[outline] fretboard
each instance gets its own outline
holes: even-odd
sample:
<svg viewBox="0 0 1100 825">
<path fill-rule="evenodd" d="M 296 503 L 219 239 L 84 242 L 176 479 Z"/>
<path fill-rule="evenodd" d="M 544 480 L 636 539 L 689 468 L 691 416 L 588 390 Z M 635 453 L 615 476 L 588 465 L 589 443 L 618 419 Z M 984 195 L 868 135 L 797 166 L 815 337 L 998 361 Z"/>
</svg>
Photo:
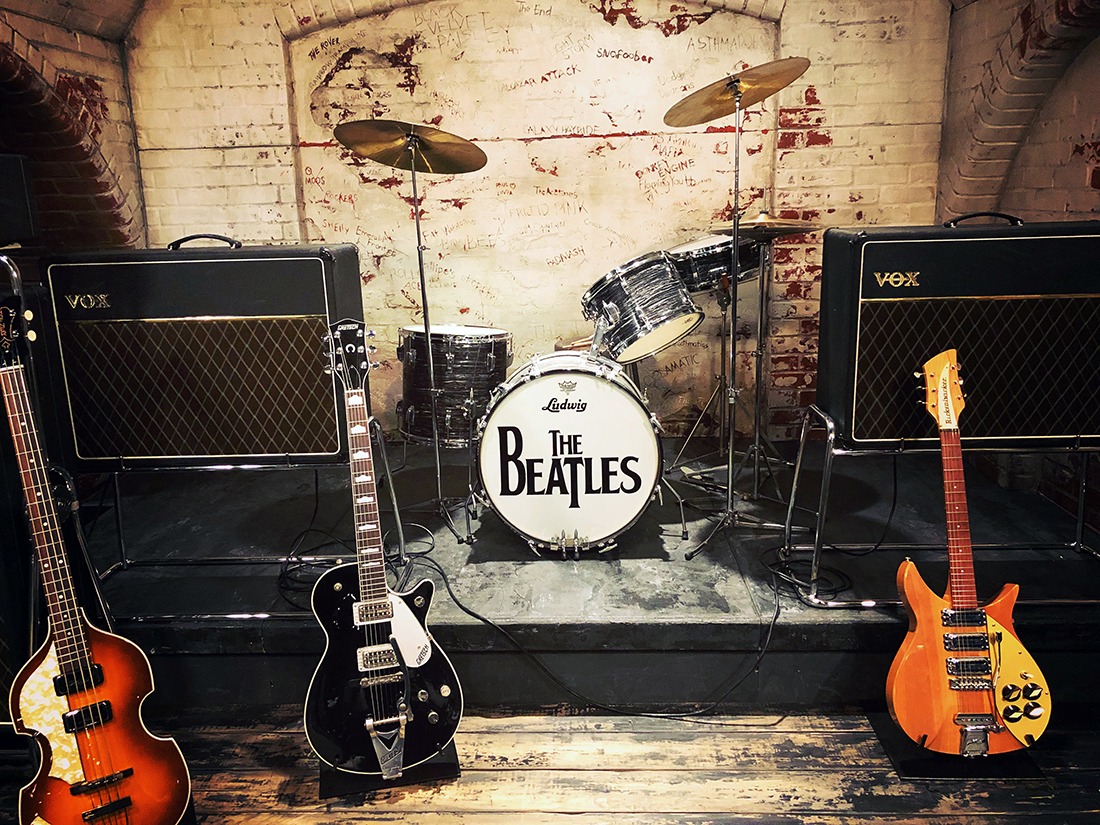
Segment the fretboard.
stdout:
<svg viewBox="0 0 1100 825">
<path fill-rule="evenodd" d="M 384 603 L 388 601 L 388 589 L 385 574 L 382 538 L 379 521 L 376 488 L 368 422 L 369 418 L 363 390 L 345 390 L 345 397 L 351 458 L 351 481 L 356 549 L 359 575 L 360 600 L 364 602 Z"/>
<path fill-rule="evenodd" d="M 43 454 L 22 366 L 0 367 L 0 379 L 17 462 L 27 505 L 32 539 L 35 547 L 60 669 L 64 673 L 76 670 L 89 663 L 89 653 L 73 585 L 73 579 L 63 544 L 58 518 L 49 480 L 47 463 Z"/>
<path fill-rule="evenodd" d="M 950 602 L 955 609 L 977 608 L 977 601 L 963 468 L 962 453 L 959 429 L 940 429 L 941 452 L 943 466 L 949 557 L 949 588 Z"/>
</svg>

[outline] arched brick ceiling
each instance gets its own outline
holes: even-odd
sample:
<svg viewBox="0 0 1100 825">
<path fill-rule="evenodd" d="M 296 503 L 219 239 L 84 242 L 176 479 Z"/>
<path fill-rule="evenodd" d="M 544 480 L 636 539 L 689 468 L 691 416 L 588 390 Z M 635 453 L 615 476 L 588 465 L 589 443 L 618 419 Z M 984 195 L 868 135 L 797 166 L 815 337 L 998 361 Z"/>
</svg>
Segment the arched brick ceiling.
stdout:
<svg viewBox="0 0 1100 825">
<path fill-rule="evenodd" d="M 24 16 L 45 21 L 67 29 L 91 35 L 112 42 L 120 42 L 129 31 L 146 0 L 0 0 L 0 9 L 14 12 Z"/>
<path fill-rule="evenodd" d="M 88 110 L 89 102 L 74 92 L 67 93 L 67 78 L 58 74 L 37 50 L 0 21 L 0 112 L 0 151 L 28 156 L 41 224 L 40 245 L 51 250 L 131 247 L 141 240 L 141 229 L 94 137 L 95 114 Z"/>
<path fill-rule="evenodd" d="M 941 160 L 941 180 L 938 213 L 945 219 L 969 213 L 996 210 L 1014 160 L 1027 137 L 1036 114 L 1069 66 L 1100 32 L 1100 0 L 1031 0 L 1023 8 L 998 48 L 973 96 L 962 129 L 964 136 L 945 145 L 949 154 Z"/>
</svg>

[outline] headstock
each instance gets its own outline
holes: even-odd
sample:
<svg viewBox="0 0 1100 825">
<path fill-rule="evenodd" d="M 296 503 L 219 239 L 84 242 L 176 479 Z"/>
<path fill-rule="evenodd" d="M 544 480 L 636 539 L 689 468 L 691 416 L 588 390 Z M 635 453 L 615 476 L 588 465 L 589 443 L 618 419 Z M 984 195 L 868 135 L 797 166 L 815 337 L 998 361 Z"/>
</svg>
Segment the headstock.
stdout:
<svg viewBox="0 0 1100 825">
<path fill-rule="evenodd" d="M 325 337 L 328 361 L 326 372 L 336 374 L 346 391 L 366 389 L 368 373 L 374 365 L 370 362 L 370 355 L 377 349 L 369 342 L 375 333 L 367 331 L 365 322 L 346 319 L 330 325 L 329 332 Z"/>
<path fill-rule="evenodd" d="M 951 349 L 936 355 L 923 365 L 923 375 L 925 382 L 926 399 L 925 404 L 928 411 L 936 421 L 941 430 L 958 428 L 958 415 L 966 405 L 961 387 L 962 381 L 959 377 L 955 350 Z"/>
<path fill-rule="evenodd" d="M 20 364 L 21 360 L 17 345 L 18 340 L 23 337 L 32 342 L 35 338 L 34 332 L 26 329 L 24 321 L 28 321 L 32 318 L 29 310 L 20 315 L 13 307 L 6 305 L 0 305 L 0 366 L 14 366 Z"/>
</svg>

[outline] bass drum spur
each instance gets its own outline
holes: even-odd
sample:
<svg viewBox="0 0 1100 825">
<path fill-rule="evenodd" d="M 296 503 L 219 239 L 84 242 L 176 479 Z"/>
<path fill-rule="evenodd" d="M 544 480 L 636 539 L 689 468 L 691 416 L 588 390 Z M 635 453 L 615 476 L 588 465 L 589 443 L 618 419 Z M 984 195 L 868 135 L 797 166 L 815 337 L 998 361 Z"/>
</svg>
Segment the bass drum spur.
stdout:
<svg viewBox="0 0 1100 825">
<path fill-rule="evenodd" d="M 661 473 L 662 459 L 656 421 L 644 404 L 636 385 L 625 375 L 623 367 L 612 360 L 584 353 L 562 351 L 533 358 L 498 388 L 479 427 L 478 470 L 482 488 L 496 514 L 535 549 L 561 550 L 610 549 L 616 536 L 635 524 L 651 500 Z"/>
</svg>

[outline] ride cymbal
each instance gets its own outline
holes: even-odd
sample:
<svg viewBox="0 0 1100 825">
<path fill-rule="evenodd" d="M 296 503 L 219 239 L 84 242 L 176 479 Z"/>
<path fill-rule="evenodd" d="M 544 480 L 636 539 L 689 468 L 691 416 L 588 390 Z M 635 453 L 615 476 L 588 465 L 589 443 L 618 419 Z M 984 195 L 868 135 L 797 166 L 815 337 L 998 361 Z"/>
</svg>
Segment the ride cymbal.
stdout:
<svg viewBox="0 0 1100 825">
<path fill-rule="evenodd" d="M 805 57 L 791 57 L 760 65 L 729 76 L 693 92 L 672 106 L 664 115 L 664 123 L 669 126 L 680 127 L 699 125 L 734 113 L 738 107 L 735 91 L 740 90 L 740 110 L 745 109 L 781 90 L 803 74 L 811 63 Z"/>
<path fill-rule="evenodd" d="M 762 212 L 754 218 L 740 221 L 737 228 L 739 237 L 754 240 L 760 242 L 787 235 L 817 231 L 821 228 L 820 225 L 804 221 L 773 218 L 766 212 Z M 709 231 L 716 234 L 732 235 L 735 229 L 733 221 L 726 221 L 711 225 Z"/>
<path fill-rule="evenodd" d="M 347 122 L 338 125 L 334 130 L 334 137 L 344 146 L 359 155 L 394 168 L 411 170 L 415 167 L 416 171 L 443 174 L 459 174 L 478 170 L 486 164 L 487 156 L 481 149 L 466 139 L 432 127 L 398 121 L 377 119 Z"/>
</svg>

